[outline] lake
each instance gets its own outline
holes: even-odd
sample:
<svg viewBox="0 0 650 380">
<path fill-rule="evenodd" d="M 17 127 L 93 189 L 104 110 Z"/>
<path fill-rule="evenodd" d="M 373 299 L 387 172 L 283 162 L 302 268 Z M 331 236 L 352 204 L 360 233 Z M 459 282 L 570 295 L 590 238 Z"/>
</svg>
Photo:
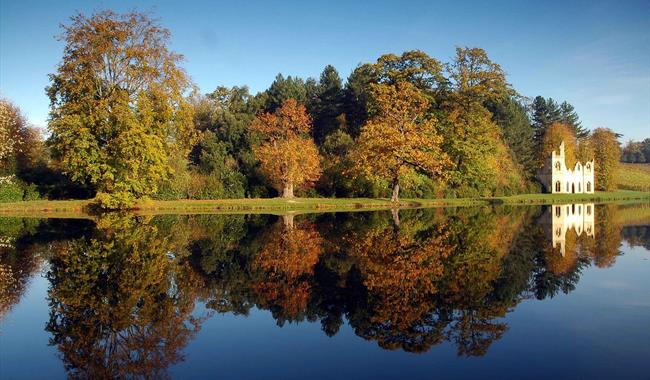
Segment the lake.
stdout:
<svg viewBox="0 0 650 380">
<path fill-rule="evenodd" d="M 139 216 L 119 214 L 83 219 L 0 218 L 0 379 L 123 378 L 323 379 L 328 378 L 381 379 L 478 378 L 522 379 L 571 378 L 637 379 L 650 377 L 650 204 L 574 205 L 448 208 L 294 215 L 173 215 Z"/>
</svg>

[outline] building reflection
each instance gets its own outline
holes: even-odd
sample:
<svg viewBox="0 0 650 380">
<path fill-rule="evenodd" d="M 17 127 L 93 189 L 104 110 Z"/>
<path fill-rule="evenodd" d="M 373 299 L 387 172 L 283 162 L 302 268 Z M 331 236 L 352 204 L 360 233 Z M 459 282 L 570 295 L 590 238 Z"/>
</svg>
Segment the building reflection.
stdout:
<svg viewBox="0 0 650 380">
<path fill-rule="evenodd" d="M 552 245 L 555 250 L 558 246 L 562 257 L 566 256 L 567 234 L 570 231 L 574 231 L 579 238 L 583 233 L 588 237 L 595 238 L 595 205 L 592 203 L 578 204 L 555 205 L 551 206 L 547 209 L 543 219 L 550 228 Z"/>
</svg>

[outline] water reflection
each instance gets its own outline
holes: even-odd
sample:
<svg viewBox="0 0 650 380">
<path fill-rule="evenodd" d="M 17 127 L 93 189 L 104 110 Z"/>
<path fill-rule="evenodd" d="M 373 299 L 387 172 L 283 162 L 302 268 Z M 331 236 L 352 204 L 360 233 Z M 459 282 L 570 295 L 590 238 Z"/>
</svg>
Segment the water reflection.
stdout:
<svg viewBox="0 0 650 380">
<path fill-rule="evenodd" d="M 181 350 L 198 330 L 200 319 L 191 315 L 195 305 L 197 284 L 195 273 L 182 258 L 186 236 L 162 233 L 159 227 L 146 221 L 138 222 L 132 217 L 116 218 L 112 217 L 100 220 L 92 234 L 75 240 L 55 242 L 51 247 L 50 266 L 47 277 L 51 285 L 49 293 L 50 317 L 46 329 L 51 335 L 50 343 L 57 346 L 61 353 L 66 367 L 72 377 L 87 378 L 129 378 L 134 377 L 161 378 L 169 365 L 182 360 Z"/>
<path fill-rule="evenodd" d="M 558 246 L 563 257 L 566 253 L 566 236 L 568 231 L 573 230 L 579 238 L 584 231 L 587 237 L 595 238 L 594 223 L 594 203 L 589 204 L 553 205 L 547 209 L 544 219 L 551 220 L 550 225 L 552 233 L 552 246 L 554 249 Z"/>
<path fill-rule="evenodd" d="M 83 378 L 142 377 L 165 378 L 169 366 L 183 360 L 183 348 L 199 333 L 202 322 L 214 313 L 247 314 L 254 308 L 270 311 L 279 327 L 288 322 L 318 321 L 327 336 L 335 335 L 346 322 L 358 336 L 386 348 L 422 353 L 443 342 L 453 344 L 460 356 L 481 356 L 509 330 L 504 317 L 525 299 L 544 299 L 576 288 L 582 270 L 588 265 L 609 266 L 615 262 L 622 239 L 636 245 L 650 246 L 650 210 L 646 207 L 578 204 L 533 208 L 468 208 L 400 211 L 400 215 L 383 212 L 292 216 L 238 215 L 139 217 L 124 215 L 106 216 L 97 221 L 0 219 L 0 318 L 18 302 L 31 276 L 46 264 L 50 315 L 46 328 L 51 344 L 57 347 L 70 376 Z M 213 312 L 198 314 L 195 306 L 201 303 Z"/>
</svg>

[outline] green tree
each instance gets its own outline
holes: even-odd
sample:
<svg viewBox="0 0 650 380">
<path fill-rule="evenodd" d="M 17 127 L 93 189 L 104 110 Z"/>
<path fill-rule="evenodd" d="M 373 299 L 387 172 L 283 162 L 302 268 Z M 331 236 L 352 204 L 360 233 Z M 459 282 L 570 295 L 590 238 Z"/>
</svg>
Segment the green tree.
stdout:
<svg viewBox="0 0 650 380">
<path fill-rule="evenodd" d="M 410 83 L 423 92 L 428 95 L 435 91 L 443 89 L 447 81 L 443 74 L 443 66 L 441 62 L 434 58 L 419 50 L 405 51 L 401 56 L 390 54 L 382 55 L 372 67 L 377 83 L 389 84 L 394 85 L 398 83 L 405 82 Z"/>
<path fill-rule="evenodd" d="M 202 173 L 211 177 L 221 186 L 221 191 L 215 192 L 213 188 L 211 198 L 242 198 L 245 196 L 246 178 L 239 170 L 237 162 L 234 157 L 230 154 L 227 143 L 218 139 L 214 133 L 209 131 L 204 135 L 200 145 L 201 152 L 199 168 Z"/>
<path fill-rule="evenodd" d="M 313 136 L 317 144 L 322 144 L 327 135 L 331 133 L 341 126 L 339 117 L 343 112 L 343 96 L 344 96 L 341 78 L 335 68 L 331 65 L 327 65 L 321 74 L 318 85 L 316 98 L 312 107 L 311 114 L 313 118 Z"/>
<path fill-rule="evenodd" d="M 448 90 L 442 97 L 444 116 L 440 124 L 440 130 L 444 138 L 443 150 L 448 154 L 453 164 L 450 174 L 450 187 L 458 195 L 486 195 L 492 193 L 497 186 L 497 179 L 501 174 L 499 167 L 516 168 L 508 155 L 496 155 L 503 145 L 499 129 L 492 119 L 492 115 L 485 106 L 486 102 L 496 101 L 510 94 L 512 90 L 505 78 L 505 74 L 499 65 L 491 61 L 484 50 L 476 48 L 457 48 L 455 60 L 447 68 L 449 80 Z"/>
<path fill-rule="evenodd" d="M 531 113 L 532 123 L 535 133 L 535 140 L 539 147 L 547 128 L 553 123 L 560 121 L 561 115 L 558 104 L 552 98 L 546 99 L 541 96 L 536 96 L 531 105 Z"/>
<path fill-rule="evenodd" d="M 516 98 L 510 96 L 494 102 L 488 102 L 487 107 L 492 114 L 496 124 L 500 127 L 504 141 L 513 153 L 515 160 L 522 168 L 527 178 L 532 178 L 535 174 L 535 164 L 536 158 L 534 152 L 533 138 L 534 132 L 525 108 Z"/>
<path fill-rule="evenodd" d="M 266 91 L 267 97 L 265 107 L 264 106 L 266 112 L 274 112 L 277 108 L 281 107 L 286 100 L 290 99 L 294 99 L 299 103 L 306 104 L 313 94 L 308 94 L 306 82 L 303 79 L 289 75 L 285 78 L 282 74 L 278 74 L 270 87 Z"/>
<path fill-rule="evenodd" d="M 55 157 L 67 173 L 76 181 L 92 184 L 98 190 L 100 203 L 109 208 L 128 206 L 134 198 L 154 194 L 159 184 L 170 175 L 170 159 L 177 156 L 176 152 L 186 155 L 196 138 L 192 122 L 193 110 L 183 95 L 190 85 L 189 78 L 178 65 L 182 57 L 166 48 L 171 34 L 146 15 L 135 12 L 119 14 L 106 10 L 87 17 L 82 14 L 73 16 L 69 25 L 64 26 L 62 38 L 65 42 L 64 56 L 55 74 L 50 75 L 51 83 L 47 90 L 51 107 L 49 129 L 51 133 L 50 142 Z"/>
<path fill-rule="evenodd" d="M 343 107 L 346 118 L 347 127 L 351 136 L 356 138 L 359 135 L 361 128 L 368 118 L 368 108 L 371 97 L 370 90 L 370 84 L 375 83 L 375 81 L 371 65 L 365 64 L 356 67 L 347 79 L 344 91 L 344 102 Z"/>
<path fill-rule="evenodd" d="M 570 126 L 572 128 L 578 139 L 583 139 L 589 136 L 589 131 L 582 126 L 577 113 L 574 108 L 574 106 L 565 101 L 560 104 L 560 122 Z"/>
<path fill-rule="evenodd" d="M 266 188 L 263 184 L 263 179 L 256 173 L 257 161 L 254 157 L 252 147 L 260 141 L 260 137 L 251 130 L 250 126 L 258 112 L 262 109 L 264 100 L 262 96 L 252 96 L 246 86 L 233 88 L 219 87 L 213 92 L 199 99 L 195 107 L 196 112 L 195 121 L 196 128 L 205 134 L 192 152 L 191 157 L 193 164 L 199 167 L 204 174 L 210 174 L 209 168 L 215 168 L 215 162 L 221 160 L 227 161 L 228 170 L 230 178 L 242 177 L 245 196 L 259 196 L 266 193 Z M 222 177 L 223 172 L 219 172 L 216 177 Z M 204 162 L 212 157 L 212 163 Z M 243 197 L 238 190 L 237 197 Z M 231 186 L 224 183 L 225 189 Z M 235 195 L 230 191 L 231 196 Z"/>
<path fill-rule="evenodd" d="M 589 136 L 589 131 L 582 126 L 577 113 L 572 105 L 565 101 L 559 104 L 553 98 L 545 98 L 541 96 L 536 96 L 531 105 L 531 110 L 533 123 L 532 124 L 535 131 L 535 140 L 539 149 L 546 129 L 554 123 L 559 123 L 567 125 L 571 128 L 578 139 L 583 139 Z"/>
</svg>

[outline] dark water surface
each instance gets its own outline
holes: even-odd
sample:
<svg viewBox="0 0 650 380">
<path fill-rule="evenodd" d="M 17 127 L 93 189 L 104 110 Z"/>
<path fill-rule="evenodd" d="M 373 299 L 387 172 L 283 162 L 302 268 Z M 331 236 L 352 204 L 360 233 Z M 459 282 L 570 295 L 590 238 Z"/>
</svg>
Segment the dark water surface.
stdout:
<svg viewBox="0 0 650 380">
<path fill-rule="evenodd" d="M 207 215 L 139 217 L 113 214 L 92 220 L 0 218 L 0 379 L 41 378 L 160 378 L 287 379 L 352 378 L 356 379 L 463 378 L 579 378 L 645 379 L 650 378 L 650 205 L 606 205 L 580 204 L 543 207 L 429 209 L 392 212 L 366 212 L 286 216 L 258 215 Z"/>
</svg>

